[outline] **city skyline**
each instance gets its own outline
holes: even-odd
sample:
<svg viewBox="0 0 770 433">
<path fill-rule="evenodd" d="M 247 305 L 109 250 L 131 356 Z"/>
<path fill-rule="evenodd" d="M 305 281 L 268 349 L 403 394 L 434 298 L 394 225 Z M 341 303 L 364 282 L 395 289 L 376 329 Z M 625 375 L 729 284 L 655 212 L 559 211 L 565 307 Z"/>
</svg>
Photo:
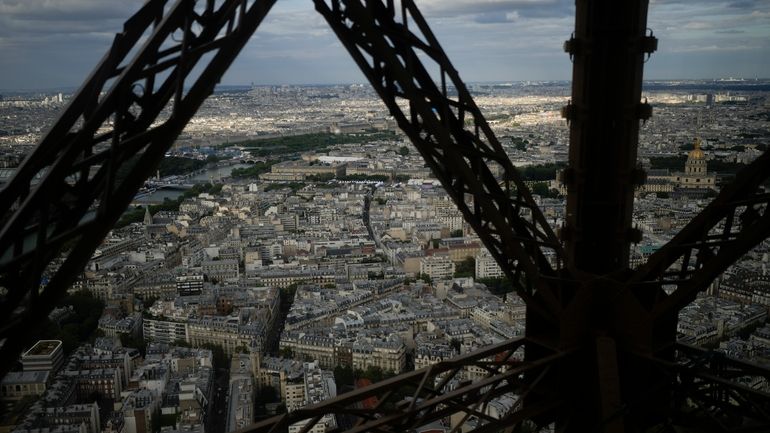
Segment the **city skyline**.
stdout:
<svg viewBox="0 0 770 433">
<path fill-rule="evenodd" d="M 572 72 L 571 63 L 561 46 L 574 29 L 574 5 L 570 1 L 498 0 L 440 2 L 435 0 L 416 1 L 445 49 L 466 82 L 535 81 L 569 80 Z M 84 0 L 70 0 L 57 2 L 0 0 L 0 88 L 6 91 L 78 87 L 108 48 L 114 34 L 122 28 L 123 23 L 142 3 L 137 0 L 124 2 Z M 694 5 L 681 1 L 651 1 L 648 25 L 660 41 L 659 48 L 645 67 L 645 79 L 765 78 L 770 67 L 770 7 L 758 1 L 723 2 L 707 0 Z M 321 17 L 313 9 L 310 1 L 284 0 L 277 3 L 222 81 L 224 85 L 265 84 L 336 84 L 365 82 L 364 78 Z"/>
<path fill-rule="evenodd" d="M 739 80 L 740 73 L 765 63 L 767 18 L 757 2 L 736 3 L 655 1 L 650 26 L 665 43 L 646 66 L 645 85 L 636 71 L 644 57 L 637 44 L 645 26 L 621 27 L 646 17 L 638 2 L 569 2 L 541 0 L 417 0 L 445 47 L 422 48 L 400 24 L 420 22 L 414 10 L 393 21 L 386 10 L 350 17 L 346 24 L 367 34 L 339 31 L 345 44 L 370 53 L 377 76 L 369 87 L 364 79 L 322 21 L 297 0 L 284 0 L 245 50 L 237 51 L 252 33 L 234 31 L 219 41 L 204 86 L 222 85 L 212 94 L 177 78 L 190 57 L 162 60 L 185 45 L 173 29 L 193 16 L 189 10 L 170 9 L 141 17 L 163 23 L 157 33 L 174 41 L 163 48 L 129 37 L 109 54 L 132 50 L 128 67 L 112 61 L 72 94 L 121 23 L 140 0 L 0 0 L 0 182 L 5 222 L 0 234 L 0 305 L 7 317 L 0 333 L 0 427 L 11 433 L 325 433 L 341 431 L 483 432 L 503 429 L 549 432 L 688 430 L 712 426 L 770 431 L 770 145 L 770 78 Z M 575 92 L 570 101 L 571 65 L 560 44 L 572 27 L 570 15 L 578 15 Z M 428 55 L 439 60 L 427 70 L 459 71 L 464 78 L 438 81 L 419 69 Z M 157 4 L 233 6 L 241 0 L 160 0 Z M 422 50 L 417 58 L 397 59 L 401 49 L 382 44 L 382 36 Z M 3 90 L 13 82 L 40 82 L 47 90 Z M 683 63 L 692 77 L 667 81 L 655 75 L 678 70 Z M 45 64 L 14 72 L 3 65 L 36 62 Z M 16 32 L 24 21 L 39 33 Z M 242 54 L 225 77 L 222 67 Z M 586 36 L 585 22 L 602 23 Z M 729 58 L 754 55 L 751 64 Z M 256 14 L 262 4 L 247 2 Z"/>
</svg>

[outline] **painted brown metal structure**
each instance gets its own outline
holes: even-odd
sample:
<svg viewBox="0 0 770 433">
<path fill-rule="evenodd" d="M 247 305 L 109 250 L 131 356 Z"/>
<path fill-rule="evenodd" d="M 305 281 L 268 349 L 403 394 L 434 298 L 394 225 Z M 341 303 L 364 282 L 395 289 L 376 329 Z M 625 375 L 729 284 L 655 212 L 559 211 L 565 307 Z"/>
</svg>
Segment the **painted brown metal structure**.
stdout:
<svg viewBox="0 0 770 433">
<path fill-rule="evenodd" d="M 455 414 L 473 431 L 509 431 L 552 425 L 560 432 L 637 432 L 656 426 L 690 425 L 706 431 L 766 431 L 770 426 L 770 396 L 737 379 L 770 378 L 767 370 L 675 343 L 677 312 L 744 253 L 770 235 L 769 195 L 762 186 L 770 176 L 770 154 L 763 155 L 739 174 L 700 215 L 637 270 L 628 269 L 628 246 L 640 236 L 631 225 L 634 190 L 645 177 L 636 162 L 639 122 L 650 118 L 651 108 L 640 100 L 643 63 L 658 43 L 646 27 L 647 1 L 577 0 L 575 34 L 564 46 L 573 61 L 573 99 L 563 112 L 570 125 L 570 161 L 563 177 L 568 189 L 567 222 L 557 239 L 413 0 L 314 0 L 315 4 L 391 112 L 527 304 L 527 338 L 507 342 L 363 389 L 250 427 L 247 432 L 280 431 L 299 421 L 307 432 L 329 412 L 342 417 L 336 431 L 412 431 Z M 128 21 L 110 50 L 58 120 L 0 193 L 3 227 L 0 233 L 0 282 L 7 289 L 0 304 L 3 372 L 12 364 L 39 317 L 46 314 L 74 280 L 141 186 L 274 4 L 274 0 L 150 1 Z M 489 418 L 484 409 L 499 395 L 517 396 L 517 401 L 501 419 Z M 458 379 L 458 372 L 471 366 L 488 372 L 483 380 L 470 383 Z M 364 409 L 362 403 L 376 395 L 377 407 Z"/>
</svg>

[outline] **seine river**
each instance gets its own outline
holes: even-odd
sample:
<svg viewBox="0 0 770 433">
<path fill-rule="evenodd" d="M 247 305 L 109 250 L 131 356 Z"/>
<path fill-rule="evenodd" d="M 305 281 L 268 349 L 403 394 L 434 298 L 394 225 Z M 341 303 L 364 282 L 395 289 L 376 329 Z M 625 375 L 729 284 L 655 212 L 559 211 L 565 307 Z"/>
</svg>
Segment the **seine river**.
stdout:
<svg viewBox="0 0 770 433">
<path fill-rule="evenodd" d="M 191 183 L 203 183 L 217 181 L 229 176 L 233 169 L 249 167 L 249 164 L 237 164 L 230 166 L 218 167 L 207 169 L 198 173 L 185 181 Z M 173 189 L 161 189 L 151 194 L 142 196 L 134 200 L 133 204 L 150 204 L 163 202 L 165 198 L 172 199 L 176 199 L 185 191 Z"/>
</svg>

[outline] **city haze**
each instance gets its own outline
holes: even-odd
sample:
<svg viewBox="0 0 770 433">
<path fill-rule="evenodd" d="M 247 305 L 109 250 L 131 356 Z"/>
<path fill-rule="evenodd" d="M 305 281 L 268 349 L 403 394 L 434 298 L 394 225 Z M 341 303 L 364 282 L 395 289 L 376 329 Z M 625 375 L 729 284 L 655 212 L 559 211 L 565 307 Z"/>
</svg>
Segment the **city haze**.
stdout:
<svg viewBox="0 0 770 433">
<path fill-rule="evenodd" d="M 571 63 L 561 47 L 574 28 L 574 4 L 570 1 L 495 0 L 442 2 L 433 0 L 416 1 L 465 81 L 565 80 L 571 78 Z M 0 91 L 78 87 L 108 48 L 115 34 L 122 29 L 123 22 L 141 6 L 141 0 L 65 0 L 53 2 L 38 0 L 0 0 Z M 645 75 L 648 79 L 721 78 L 764 78 L 770 68 L 770 5 L 761 1 L 717 2 L 651 1 L 648 25 L 660 41 L 659 49 L 646 66 Z M 224 78 L 222 84 L 329 84 L 364 82 L 364 78 L 310 1 L 286 0 L 278 2 Z"/>
</svg>

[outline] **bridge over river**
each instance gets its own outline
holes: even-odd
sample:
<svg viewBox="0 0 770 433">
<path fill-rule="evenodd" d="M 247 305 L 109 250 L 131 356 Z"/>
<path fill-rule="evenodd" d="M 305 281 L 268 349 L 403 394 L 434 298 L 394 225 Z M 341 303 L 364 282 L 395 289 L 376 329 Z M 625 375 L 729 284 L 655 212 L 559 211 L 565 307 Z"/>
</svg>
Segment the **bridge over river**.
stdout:
<svg viewBox="0 0 770 433">
<path fill-rule="evenodd" d="M 183 192 L 198 184 L 218 182 L 225 178 L 229 177 L 233 169 L 249 167 L 251 165 L 238 162 L 231 162 L 221 162 L 193 172 L 183 175 L 168 176 L 160 179 L 150 179 L 145 183 L 146 188 L 144 192 L 140 192 L 134 199 L 133 204 L 158 204 L 163 202 L 166 198 L 171 199 L 175 199 L 180 196 Z"/>
</svg>

